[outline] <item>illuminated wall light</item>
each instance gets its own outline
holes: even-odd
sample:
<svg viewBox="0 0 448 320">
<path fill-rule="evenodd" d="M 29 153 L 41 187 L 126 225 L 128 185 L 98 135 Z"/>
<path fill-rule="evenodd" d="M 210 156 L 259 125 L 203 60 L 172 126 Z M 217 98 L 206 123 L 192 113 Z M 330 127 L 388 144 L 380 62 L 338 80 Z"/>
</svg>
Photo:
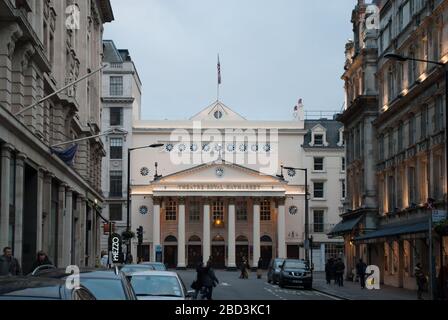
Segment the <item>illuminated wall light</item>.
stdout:
<svg viewBox="0 0 448 320">
<path fill-rule="evenodd" d="M 407 89 L 405 89 L 401 92 L 402 96 L 406 96 L 409 92 L 409 90 Z"/>
<path fill-rule="evenodd" d="M 447 63 L 448 61 L 448 55 L 445 55 L 441 60 L 442 63 Z"/>
<path fill-rule="evenodd" d="M 427 79 L 428 76 L 426 72 L 422 74 L 418 79 L 419 82 L 422 82 Z"/>
<path fill-rule="evenodd" d="M 386 105 L 383 106 L 382 111 L 384 112 L 388 111 L 389 107 L 390 106 L 386 104 Z"/>
</svg>

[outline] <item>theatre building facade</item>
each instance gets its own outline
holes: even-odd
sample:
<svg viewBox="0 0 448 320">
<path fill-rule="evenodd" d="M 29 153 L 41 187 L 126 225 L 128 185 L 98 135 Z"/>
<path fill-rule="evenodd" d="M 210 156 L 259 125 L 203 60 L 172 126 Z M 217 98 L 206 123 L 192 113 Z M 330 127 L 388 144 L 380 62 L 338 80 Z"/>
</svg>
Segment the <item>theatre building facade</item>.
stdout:
<svg viewBox="0 0 448 320">
<path fill-rule="evenodd" d="M 304 258 L 305 194 L 305 177 L 302 171 L 282 171 L 281 166 L 303 168 L 308 167 L 310 192 L 310 230 L 315 240 L 314 265 L 321 269 L 327 253 L 332 254 L 336 252 L 335 248 L 342 242 L 338 239 L 328 239 L 325 234 L 327 226 L 339 223 L 342 192 L 336 192 L 342 185 L 341 164 L 344 152 L 343 147 L 338 148 L 340 125 L 334 127 L 335 121 L 329 120 L 308 130 L 301 104 L 291 121 L 248 121 L 221 103 L 216 102 L 187 121 L 135 121 L 133 129 L 133 147 L 146 146 L 152 144 L 164 144 L 162 148 L 134 150 L 131 157 L 132 230 L 142 226 L 144 230 L 143 245 L 138 248 L 136 239 L 132 245 L 133 256 L 142 258 L 146 261 L 161 261 L 173 268 L 188 268 L 211 259 L 216 268 L 237 268 L 245 256 L 254 268 L 261 256 L 265 268 L 273 257 Z M 336 175 L 331 170 L 338 170 Z"/>
</svg>

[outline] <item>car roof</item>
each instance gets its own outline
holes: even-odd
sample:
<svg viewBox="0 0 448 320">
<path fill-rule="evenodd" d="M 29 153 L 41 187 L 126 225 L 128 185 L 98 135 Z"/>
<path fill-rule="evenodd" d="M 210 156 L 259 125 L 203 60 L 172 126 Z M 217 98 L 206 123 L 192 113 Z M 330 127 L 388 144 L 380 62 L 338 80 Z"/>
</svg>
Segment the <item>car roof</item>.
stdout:
<svg viewBox="0 0 448 320">
<path fill-rule="evenodd" d="M 26 296 L 31 298 L 34 297 L 42 297 L 52 299 L 61 299 L 61 288 L 64 289 L 65 287 L 65 281 L 60 279 L 49 278 L 31 277 L 0 277 L 0 295 L 7 296 L 9 295 L 14 296 Z"/>
<path fill-rule="evenodd" d="M 178 277 L 177 273 L 176 272 L 166 271 L 140 271 L 138 272 L 134 272 L 129 274 L 132 276 L 144 276 L 148 275 L 157 276 L 169 276 Z"/>
<path fill-rule="evenodd" d="M 101 279 L 110 279 L 112 280 L 121 279 L 121 275 L 116 273 L 114 269 L 100 269 L 84 268 L 80 268 L 80 277 L 86 279 L 90 278 Z M 57 269 L 48 269 L 40 271 L 37 275 L 37 277 L 52 278 L 58 278 L 63 279 L 71 275 L 66 272 L 66 269 L 59 268 Z"/>
</svg>

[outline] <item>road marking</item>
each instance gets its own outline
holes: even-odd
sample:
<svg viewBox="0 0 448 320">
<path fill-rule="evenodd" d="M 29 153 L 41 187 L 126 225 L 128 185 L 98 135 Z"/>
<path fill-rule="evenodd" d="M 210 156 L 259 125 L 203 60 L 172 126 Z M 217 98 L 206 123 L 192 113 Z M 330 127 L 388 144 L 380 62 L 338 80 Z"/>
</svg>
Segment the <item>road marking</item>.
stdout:
<svg viewBox="0 0 448 320">
<path fill-rule="evenodd" d="M 224 282 L 219 285 L 223 286 L 231 286 L 231 285 L 225 282 Z"/>
<path fill-rule="evenodd" d="M 327 297 L 332 299 L 335 300 L 341 301 L 342 299 L 329 295 L 326 294 L 321 292 L 315 291 L 315 294 L 318 295 Z"/>
</svg>

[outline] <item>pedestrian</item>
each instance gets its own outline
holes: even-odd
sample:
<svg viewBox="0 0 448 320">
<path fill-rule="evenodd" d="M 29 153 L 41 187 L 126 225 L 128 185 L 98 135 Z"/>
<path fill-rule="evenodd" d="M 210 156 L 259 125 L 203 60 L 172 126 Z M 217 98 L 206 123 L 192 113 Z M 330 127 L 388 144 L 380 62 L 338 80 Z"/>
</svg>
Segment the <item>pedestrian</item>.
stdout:
<svg viewBox="0 0 448 320">
<path fill-rule="evenodd" d="M 101 251 L 101 258 L 100 262 L 102 267 L 106 268 L 108 267 L 108 263 L 109 257 L 106 251 Z"/>
<path fill-rule="evenodd" d="M 327 286 L 331 284 L 332 274 L 334 262 L 333 258 L 329 258 L 325 266 L 325 270 Z"/>
<path fill-rule="evenodd" d="M 332 258 L 333 262 L 330 267 L 331 280 L 332 279 L 334 280 L 334 284 L 335 286 L 338 282 L 338 280 L 336 274 L 336 265 L 338 261 L 336 258 Z"/>
<path fill-rule="evenodd" d="M 128 264 L 132 264 L 133 262 L 133 257 L 131 253 L 128 253 L 126 257 L 126 262 L 124 263 Z"/>
<path fill-rule="evenodd" d="M 360 282 L 362 290 L 366 288 L 366 280 L 365 278 L 366 274 L 367 264 L 362 261 L 364 260 L 360 259 L 356 266 L 356 272 Z"/>
<path fill-rule="evenodd" d="M 0 258 L 0 276 L 14 276 L 21 275 L 22 271 L 20 265 L 18 261 L 12 254 L 12 249 L 9 247 L 5 247 L 3 250 L 3 254 Z"/>
<path fill-rule="evenodd" d="M 195 292 L 193 299 L 196 300 L 198 299 L 199 294 L 201 291 L 203 287 L 202 280 L 202 272 L 203 264 L 202 262 L 198 262 L 196 268 L 196 278 L 193 282 L 191 286 L 192 289 L 196 291 Z"/>
<path fill-rule="evenodd" d="M 338 286 L 341 287 L 343 287 L 343 277 L 345 269 L 345 265 L 340 257 L 338 260 L 335 266 L 336 277 Z"/>
<path fill-rule="evenodd" d="M 49 266 L 53 265 L 48 256 L 44 251 L 39 251 L 37 254 L 37 256 L 35 262 L 34 262 L 30 272 L 31 273 L 39 267 L 42 266 Z"/>
<path fill-rule="evenodd" d="M 247 267 L 248 264 L 246 260 L 246 256 L 245 258 L 243 255 L 242 260 L 240 267 L 241 272 L 240 277 L 240 279 L 246 279 L 248 278 Z"/>
<path fill-rule="evenodd" d="M 262 277 L 262 275 L 263 261 L 261 256 L 258 261 L 257 270 L 257 279 L 261 279 Z"/>
<path fill-rule="evenodd" d="M 212 268 L 212 263 L 208 262 L 206 266 L 201 268 L 200 275 L 200 279 L 203 289 L 204 287 L 204 291 L 203 298 L 204 298 L 208 300 L 212 300 L 213 288 L 216 287 L 219 282 Z"/>
<path fill-rule="evenodd" d="M 423 298 L 422 296 L 425 289 L 427 283 L 427 279 L 423 271 L 422 267 L 420 263 L 417 263 L 417 264 L 414 270 L 414 275 L 416 279 L 417 287 L 417 296 L 419 300 L 423 300 Z"/>
<path fill-rule="evenodd" d="M 438 277 L 439 289 L 439 296 L 441 300 L 448 300 L 448 265 L 444 265 L 446 266 L 441 266 Z"/>
</svg>

